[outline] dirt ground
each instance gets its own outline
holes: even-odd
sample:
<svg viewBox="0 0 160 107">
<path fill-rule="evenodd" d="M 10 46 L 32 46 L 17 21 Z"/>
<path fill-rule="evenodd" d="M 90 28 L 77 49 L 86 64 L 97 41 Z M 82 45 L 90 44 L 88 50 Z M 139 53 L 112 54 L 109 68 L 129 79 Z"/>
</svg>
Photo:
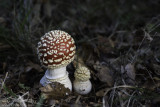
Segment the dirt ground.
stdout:
<svg viewBox="0 0 160 107">
<path fill-rule="evenodd" d="M 0 3 L 0 107 L 4 107 L 8 106 L 15 107 L 67 107 L 160 107 L 160 0 L 52 0 L 1 0 Z M 37 44 L 42 36 L 52 30 L 62 30 L 69 33 L 74 38 L 76 46 L 76 56 L 82 60 L 80 61 L 74 60 L 74 63 L 84 63 L 86 67 L 90 70 L 91 76 L 90 80 L 92 84 L 92 89 L 90 93 L 86 95 L 79 95 L 73 90 L 67 97 L 64 93 L 68 91 L 62 84 L 54 83 L 58 88 L 51 87 L 47 93 L 48 98 L 44 97 L 43 88 L 39 82 L 47 69 L 41 65 L 37 53 Z M 72 62 L 67 67 L 71 81 L 74 82 L 74 73 L 76 68 Z"/>
</svg>

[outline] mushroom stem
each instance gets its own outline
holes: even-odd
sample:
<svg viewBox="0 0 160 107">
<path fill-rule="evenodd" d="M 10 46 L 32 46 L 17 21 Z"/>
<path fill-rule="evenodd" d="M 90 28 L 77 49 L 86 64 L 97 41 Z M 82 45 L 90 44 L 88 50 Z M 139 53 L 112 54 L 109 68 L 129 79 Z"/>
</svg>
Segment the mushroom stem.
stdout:
<svg viewBox="0 0 160 107">
<path fill-rule="evenodd" d="M 47 70 L 45 74 L 46 78 L 51 79 L 55 79 L 63 77 L 67 74 L 66 67 L 67 66 L 55 69 L 47 69 Z"/>
<path fill-rule="evenodd" d="M 91 80 L 83 81 L 76 80 L 73 82 L 74 86 L 74 90 L 78 93 L 82 95 L 88 94 L 91 90 L 92 89 L 92 85 L 90 81 Z"/>
<path fill-rule="evenodd" d="M 64 84 L 65 87 L 70 89 L 71 91 L 72 89 L 72 85 L 70 80 L 68 76 L 68 72 L 66 71 L 66 67 L 67 66 L 55 69 L 47 69 L 46 73 L 45 74 L 40 81 L 41 85 L 44 86 L 45 86 L 50 83 L 54 82 L 58 82 L 62 84 Z"/>
</svg>

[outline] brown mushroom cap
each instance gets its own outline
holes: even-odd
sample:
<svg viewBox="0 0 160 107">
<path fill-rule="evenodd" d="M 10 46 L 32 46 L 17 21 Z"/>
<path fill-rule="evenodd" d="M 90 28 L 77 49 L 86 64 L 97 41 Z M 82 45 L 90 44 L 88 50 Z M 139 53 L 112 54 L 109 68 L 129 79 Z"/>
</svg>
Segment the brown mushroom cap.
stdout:
<svg viewBox="0 0 160 107">
<path fill-rule="evenodd" d="M 57 68 L 68 65 L 69 63 L 73 61 L 75 53 L 75 51 L 76 47 L 74 43 L 75 43 L 72 37 L 67 33 L 63 31 L 58 30 L 54 30 L 47 33 L 42 37 L 41 36 L 41 40 L 38 44 L 38 46 L 37 50 L 40 61 L 42 64 L 44 66 L 48 68 Z"/>
</svg>

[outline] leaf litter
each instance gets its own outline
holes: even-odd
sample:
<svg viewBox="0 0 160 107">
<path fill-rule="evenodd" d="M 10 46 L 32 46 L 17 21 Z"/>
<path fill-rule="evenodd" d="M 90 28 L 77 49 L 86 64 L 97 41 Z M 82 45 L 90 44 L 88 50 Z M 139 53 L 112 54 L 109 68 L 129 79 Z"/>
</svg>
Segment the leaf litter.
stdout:
<svg viewBox="0 0 160 107">
<path fill-rule="evenodd" d="M 122 2 L 111 1 L 113 2 L 106 1 L 102 3 L 102 1 L 92 1 L 88 0 L 83 3 L 80 1 L 60 1 L 38 0 L 36 1 L 19 2 L 14 5 L 8 3 L 12 12 L 9 14 L 7 13 L 0 17 L 0 22 L 1 24 L 0 31 L 3 36 L 0 36 L 0 72 L 1 82 L 0 80 L 1 87 L 0 104 L 14 106 L 33 106 L 37 105 L 37 107 L 50 105 L 61 106 L 104 106 L 108 107 L 117 106 L 150 106 L 156 106 L 160 104 L 159 96 L 160 90 L 160 79 L 159 75 L 160 61 L 160 53 L 159 42 L 160 38 L 159 21 L 160 23 L 158 12 L 154 11 L 145 6 L 154 5 L 155 9 L 159 10 L 159 6 L 157 6 L 157 0 L 153 2 L 149 1 L 146 2 L 138 1 L 132 6 L 128 4 L 126 5 Z M 93 85 L 93 89 L 90 94 L 83 96 L 77 95 L 74 91 L 71 93 L 61 84 L 56 83 L 50 84 L 45 87 L 39 86 L 39 79 L 43 76 L 46 69 L 41 66 L 35 53 L 36 48 L 36 44 L 40 37 L 47 31 L 53 29 L 63 29 L 70 33 L 74 38 L 76 42 L 78 60 L 76 60 L 67 68 L 69 72 L 71 80 L 74 80 L 73 74 L 76 68 L 76 65 L 80 63 L 86 65 L 91 71 L 91 81 Z M 27 48 L 26 43 L 23 39 L 22 35 L 26 35 L 26 33 L 30 35 L 33 43 L 29 43 L 30 48 Z M 17 20 L 24 19 L 23 22 L 18 25 L 20 29 L 18 32 L 13 24 L 18 23 L 10 17 L 14 14 L 16 15 Z M 143 10 L 147 9 L 149 9 L 146 14 Z M 28 11 L 31 6 L 33 11 Z M 42 94 L 48 99 L 43 99 Z M 6 35 L 12 35 L 11 39 Z M 28 13 L 25 16 L 22 12 Z M 149 19 L 143 17 L 147 15 Z M 71 94 L 66 96 L 66 92 Z M 148 13 L 152 13 L 151 17 Z M 7 11 L 4 7 L 4 11 Z M 120 15 L 123 18 L 119 18 Z"/>
</svg>

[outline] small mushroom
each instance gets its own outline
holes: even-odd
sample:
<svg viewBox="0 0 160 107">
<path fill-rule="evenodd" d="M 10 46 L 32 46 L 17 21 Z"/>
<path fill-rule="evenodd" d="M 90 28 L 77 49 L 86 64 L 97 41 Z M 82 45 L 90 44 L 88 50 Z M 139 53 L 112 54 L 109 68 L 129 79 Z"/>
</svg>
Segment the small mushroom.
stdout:
<svg viewBox="0 0 160 107">
<path fill-rule="evenodd" d="M 84 94 L 88 94 L 91 90 L 92 89 L 92 85 L 89 79 L 90 79 L 90 71 L 87 67 L 83 65 L 79 65 L 74 74 L 75 78 L 75 79 L 73 83 L 74 90 L 78 93 L 84 95 Z"/>
<path fill-rule="evenodd" d="M 63 31 L 58 30 L 54 30 L 47 33 L 43 36 L 42 36 L 40 41 L 38 44 L 37 52 L 38 54 L 39 59 L 41 63 L 44 67 L 48 68 L 45 74 L 40 81 L 41 85 L 44 86 L 45 86 L 50 83 L 54 82 L 58 82 L 62 84 L 64 84 L 65 87 L 70 89 L 71 91 L 72 89 L 72 87 L 71 82 L 68 76 L 68 72 L 66 70 L 66 66 L 73 61 L 75 53 L 75 51 L 76 47 L 74 43 L 75 43 L 72 37 L 67 33 Z"/>
</svg>

